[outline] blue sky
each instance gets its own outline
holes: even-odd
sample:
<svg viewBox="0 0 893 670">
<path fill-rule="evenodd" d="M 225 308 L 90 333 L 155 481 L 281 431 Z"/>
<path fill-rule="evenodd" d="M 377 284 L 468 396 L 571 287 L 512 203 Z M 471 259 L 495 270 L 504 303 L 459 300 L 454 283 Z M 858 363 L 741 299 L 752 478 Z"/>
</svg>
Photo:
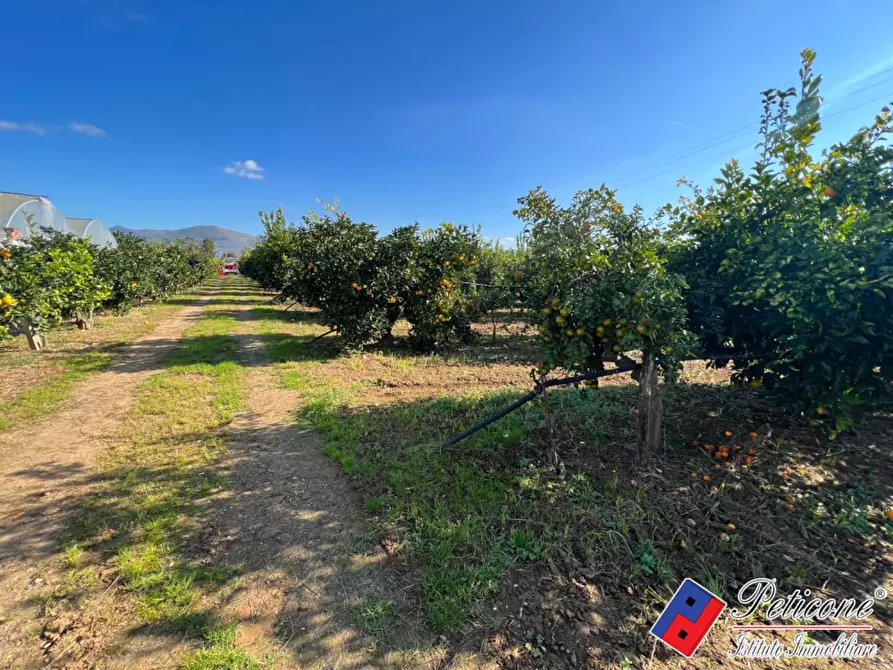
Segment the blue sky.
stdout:
<svg viewBox="0 0 893 670">
<path fill-rule="evenodd" d="M 603 183 L 619 188 L 624 202 L 640 202 L 648 211 L 678 196 L 675 179 L 684 175 L 706 184 L 729 155 L 749 159 L 756 134 L 732 133 L 725 143 L 702 143 L 759 121 L 761 89 L 795 84 L 799 50 L 808 45 L 818 51 L 817 70 L 825 75 L 826 118 L 824 144 L 849 136 L 893 97 L 893 50 L 889 21 L 869 2 L 716 2 L 472 1 L 127 0 L 0 0 L 3 52 L 0 67 L 0 190 L 47 194 L 65 215 L 101 217 L 110 225 L 165 228 L 212 223 L 256 234 L 258 210 L 283 205 L 292 220 L 322 200 L 339 199 L 344 210 L 385 230 L 416 220 L 428 226 L 444 220 L 479 225 L 493 238 L 516 235 L 520 226 L 511 213 L 518 197 L 539 184 L 563 200 L 579 189 Z"/>
</svg>

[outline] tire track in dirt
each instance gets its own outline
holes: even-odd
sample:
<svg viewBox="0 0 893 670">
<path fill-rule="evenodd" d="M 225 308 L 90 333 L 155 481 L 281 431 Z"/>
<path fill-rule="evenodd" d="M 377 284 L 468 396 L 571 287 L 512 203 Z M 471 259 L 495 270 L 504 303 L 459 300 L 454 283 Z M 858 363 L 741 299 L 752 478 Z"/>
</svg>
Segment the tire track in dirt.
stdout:
<svg viewBox="0 0 893 670">
<path fill-rule="evenodd" d="M 35 600 L 51 591 L 54 585 L 62 583 L 65 571 L 58 557 L 60 537 L 64 534 L 79 506 L 102 478 L 94 464 L 94 459 L 103 453 L 121 420 L 134 406 L 137 388 L 145 379 L 158 372 L 164 359 L 179 342 L 185 330 L 202 317 L 205 308 L 219 291 L 217 287 L 156 327 L 152 334 L 123 346 L 113 353 L 109 367 L 77 386 L 62 410 L 28 425 L 23 425 L 0 434 L 0 602 L 0 667 L 32 667 L 40 663 L 39 641 L 27 632 L 39 611 Z"/>
<path fill-rule="evenodd" d="M 360 669 L 393 667 L 434 668 L 443 666 L 444 652 L 426 629 L 408 594 L 414 587 L 390 568 L 388 554 L 380 547 L 373 548 L 363 508 L 334 464 L 323 454 L 320 440 L 314 431 L 297 426 L 294 413 L 301 403 L 300 392 L 283 389 L 278 374 L 270 362 L 262 337 L 253 333 L 251 304 L 235 308 L 234 315 L 242 326 L 234 336 L 242 365 L 247 368 L 244 384 L 251 410 L 237 415 L 227 432 L 226 473 L 229 491 L 217 502 L 216 523 L 206 531 L 205 546 L 217 564 L 241 564 L 244 574 L 229 592 L 212 604 L 224 620 L 238 620 L 237 644 L 257 655 L 272 653 L 283 667 Z M 393 619 L 379 641 L 356 626 L 356 610 L 365 603 L 393 602 Z"/>
</svg>

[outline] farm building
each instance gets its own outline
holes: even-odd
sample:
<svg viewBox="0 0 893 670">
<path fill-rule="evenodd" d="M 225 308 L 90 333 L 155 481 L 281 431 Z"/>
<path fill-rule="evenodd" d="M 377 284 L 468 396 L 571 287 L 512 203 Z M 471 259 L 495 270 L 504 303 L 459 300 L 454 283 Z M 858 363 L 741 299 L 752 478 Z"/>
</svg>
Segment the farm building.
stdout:
<svg viewBox="0 0 893 670">
<path fill-rule="evenodd" d="M 64 232 L 71 232 L 66 219 L 45 196 L 0 192 L 0 228 L 4 229 L 5 234 L 14 240 L 25 241 L 44 227 Z"/>
<path fill-rule="evenodd" d="M 101 247 L 116 248 L 117 244 L 114 236 L 107 226 L 100 219 L 78 218 L 68 218 L 67 221 L 72 233 L 81 238 L 89 237 L 93 244 Z"/>
</svg>

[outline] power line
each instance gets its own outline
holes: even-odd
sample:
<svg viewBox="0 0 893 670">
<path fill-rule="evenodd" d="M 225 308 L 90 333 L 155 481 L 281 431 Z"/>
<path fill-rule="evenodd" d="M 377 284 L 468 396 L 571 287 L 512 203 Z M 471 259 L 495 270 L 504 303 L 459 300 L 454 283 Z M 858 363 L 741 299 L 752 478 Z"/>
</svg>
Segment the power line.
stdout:
<svg viewBox="0 0 893 670">
<path fill-rule="evenodd" d="M 658 159 L 652 163 L 625 171 L 614 177 L 618 180 L 622 180 L 628 177 L 640 174 L 644 170 L 650 170 L 668 164 L 678 162 L 677 160 L 701 153 L 701 149 L 708 149 L 720 146 L 746 135 L 753 129 L 758 127 L 760 123 L 751 123 L 706 140 Z M 843 97 L 850 97 L 893 81 L 893 76 L 847 93 L 833 98 L 824 104 L 829 104 Z M 893 65 L 891 67 L 874 74 L 862 81 L 875 78 L 893 71 Z"/>
<path fill-rule="evenodd" d="M 825 119 L 832 118 L 841 114 L 876 103 L 893 95 L 893 93 L 890 93 L 838 110 L 821 118 Z M 753 145 L 749 142 L 744 144 L 698 160 L 693 163 L 689 163 L 687 167 L 689 167 L 709 161 L 718 159 Z M 616 188 L 628 187 L 642 183 L 671 174 L 678 171 L 676 167 L 673 169 L 645 177 L 645 178 L 626 183 L 616 184 Z M 644 171 L 661 166 L 657 165 L 643 168 Z M 671 162 L 672 164 L 686 157 L 680 157 L 679 159 Z"/>
</svg>

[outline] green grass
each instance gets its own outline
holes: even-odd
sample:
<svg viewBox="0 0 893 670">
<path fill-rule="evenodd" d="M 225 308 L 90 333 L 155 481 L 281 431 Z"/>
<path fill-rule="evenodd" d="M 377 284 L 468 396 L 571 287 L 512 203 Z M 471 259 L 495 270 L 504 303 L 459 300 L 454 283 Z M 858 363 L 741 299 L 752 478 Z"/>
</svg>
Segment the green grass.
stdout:
<svg viewBox="0 0 893 670">
<path fill-rule="evenodd" d="M 260 670 L 264 668 L 273 667 L 273 659 L 258 660 L 246 651 L 238 649 L 235 645 L 235 625 L 217 627 L 207 631 L 205 635 L 206 644 L 202 649 L 192 652 L 183 660 L 181 667 L 185 670 Z"/>
<path fill-rule="evenodd" d="M 439 444 L 516 400 L 526 388 L 471 394 L 457 384 L 450 396 L 370 406 L 360 380 L 346 385 L 328 368 L 327 357 L 299 329 L 269 320 L 265 326 L 283 386 L 301 391 L 303 398 L 297 420 L 322 434 L 325 451 L 363 496 L 367 513 L 381 536 L 387 536 L 420 578 L 427 622 L 435 631 L 458 631 L 482 611 L 483 603 L 498 596 L 512 567 L 548 560 L 553 565 L 585 565 L 596 571 L 599 583 L 622 592 L 634 587 L 640 595 L 617 604 L 632 621 L 645 621 L 686 575 L 701 580 L 726 598 L 741 574 L 777 574 L 789 589 L 829 578 L 829 542 L 859 545 L 889 533 L 893 523 L 871 523 L 888 504 L 889 494 L 882 480 L 860 477 L 844 486 L 804 487 L 792 513 L 783 506 L 794 494 L 776 472 L 789 461 L 805 473 L 821 460 L 827 482 L 846 475 L 847 469 L 831 475 L 840 457 L 816 459 L 816 441 L 803 423 L 786 415 L 761 393 L 703 384 L 683 384 L 671 389 L 666 400 L 665 431 L 669 449 L 651 474 L 633 465 L 637 389 L 634 385 L 587 390 L 567 389 L 550 393 L 555 441 L 568 469 L 563 478 L 544 462 L 547 447 L 542 403 L 531 403 L 441 454 Z M 733 442 L 766 425 L 797 435 L 799 441 L 757 440 L 758 464 L 747 471 L 721 469 L 691 441 Z M 759 548 L 785 537 L 799 537 L 808 530 L 810 537 L 799 540 L 806 558 L 791 568 Z M 399 367 L 406 378 L 441 361 L 421 356 Z M 356 613 L 359 625 L 376 626 L 376 609 L 372 605 Z M 798 514 L 816 520 L 806 527 Z M 695 527 L 686 524 L 689 516 L 698 518 Z M 347 361 L 361 369 L 363 359 Z M 846 450 L 863 449 L 851 441 Z M 738 529 L 725 528 L 733 520 Z"/>
<path fill-rule="evenodd" d="M 0 430 L 9 429 L 16 425 L 26 423 L 51 413 L 60 407 L 70 396 L 76 384 L 89 376 L 106 368 L 111 358 L 109 354 L 96 352 L 70 357 L 62 363 L 64 371 L 24 391 L 11 401 L 0 405 Z"/>
<path fill-rule="evenodd" d="M 164 370 L 146 380 L 139 389 L 137 402 L 120 433 L 120 440 L 102 462 L 109 481 L 105 489 L 91 499 L 79 521 L 78 544 L 69 544 L 65 556 L 66 562 L 81 564 L 85 547 L 98 556 L 110 553 L 125 588 L 135 596 L 137 613 L 142 619 L 196 636 L 208 635 L 209 646 L 191 658 L 192 667 L 258 668 L 247 654 L 230 649 L 215 628 L 214 616 L 196 609 L 201 596 L 220 587 L 234 576 L 232 572 L 200 564 L 186 554 L 186 545 L 198 535 L 209 509 L 201 503 L 225 489 L 226 482 L 213 468 L 225 445 L 218 429 L 228 424 L 244 402 L 241 385 L 244 370 L 239 364 L 231 335 L 238 324 L 227 312 L 209 310 L 203 318 L 188 330 L 179 347 L 167 357 Z"/>
<path fill-rule="evenodd" d="M 397 621 L 393 603 L 387 600 L 369 599 L 355 606 L 352 611 L 352 618 L 355 624 L 361 631 L 377 640 L 382 640 L 392 633 Z"/>
</svg>

